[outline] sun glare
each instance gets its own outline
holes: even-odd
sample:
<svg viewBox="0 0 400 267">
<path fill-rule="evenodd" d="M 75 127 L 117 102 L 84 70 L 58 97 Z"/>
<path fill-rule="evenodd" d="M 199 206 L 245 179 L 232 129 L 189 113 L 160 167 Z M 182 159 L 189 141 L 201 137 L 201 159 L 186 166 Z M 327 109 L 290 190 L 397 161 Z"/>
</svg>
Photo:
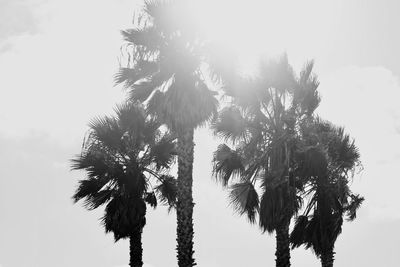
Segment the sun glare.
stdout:
<svg viewBox="0 0 400 267">
<path fill-rule="evenodd" d="M 259 57 L 273 57 L 286 52 L 291 59 L 303 61 L 314 58 L 319 51 L 315 51 L 316 43 L 323 41 L 338 20 L 337 12 L 341 5 L 339 0 L 335 3 L 315 0 L 294 1 L 250 0 L 195 0 L 194 17 L 198 20 L 198 24 L 207 32 L 209 38 L 237 54 L 243 66 L 247 71 L 251 71 Z"/>
</svg>

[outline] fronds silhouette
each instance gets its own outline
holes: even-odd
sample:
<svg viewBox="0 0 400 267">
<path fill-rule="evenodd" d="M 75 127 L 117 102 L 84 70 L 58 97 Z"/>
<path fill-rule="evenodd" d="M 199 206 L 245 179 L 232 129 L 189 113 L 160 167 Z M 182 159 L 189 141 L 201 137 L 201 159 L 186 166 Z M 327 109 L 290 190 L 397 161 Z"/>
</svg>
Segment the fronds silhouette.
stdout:
<svg viewBox="0 0 400 267">
<path fill-rule="evenodd" d="M 146 203 L 155 209 L 159 200 L 171 207 L 176 207 L 176 180 L 167 173 L 177 154 L 175 138 L 169 133 L 161 130 L 161 124 L 151 116 L 147 114 L 141 105 L 133 103 L 127 103 L 117 107 L 115 110 L 116 116 L 99 117 L 92 120 L 89 125 L 90 129 L 82 147 L 82 152 L 72 160 L 72 170 L 84 170 L 86 177 L 80 181 L 73 197 L 74 202 L 83 201 L 83 205 L 88 209 L 92 210 L 104 205 L 105 209 L 104 215 L 101 221 L 107 233 L 113 233 L 115 240 L 130 238 L 130 266 L 138 267 L 143 265 L 142 258 L 142 230 L 146 223 Z"/>
</svg>

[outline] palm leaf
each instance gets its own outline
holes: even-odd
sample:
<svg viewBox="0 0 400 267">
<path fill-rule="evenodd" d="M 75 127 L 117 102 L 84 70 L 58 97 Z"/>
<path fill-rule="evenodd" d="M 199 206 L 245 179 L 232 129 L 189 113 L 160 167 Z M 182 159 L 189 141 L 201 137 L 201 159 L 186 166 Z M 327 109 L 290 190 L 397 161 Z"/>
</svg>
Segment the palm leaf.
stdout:
<svg viewBox="0 0 400 267">
<path fill-rule="evenodd" d="M 161 184 L 158 185 L 155 189 L 162 203 L 166 204 L 167 205 L 171 208 L 175 207 L 177 199 L 177 183 L 175 178 L 171 176 L 165 175 L 164 174 L 161 178 Z"/>
<path fill-rule="evenodd" d="M 365 199 L 361 196 L 357 194 L 351 194 L 350 197 L 350 201 L 348 205 L 346 207 L 347 216 L 347 220 L 351 221 L 355 219 L 357 214 L 357 210 L 361 207 L 361 205 Z"/>
<path fill-rule="evenodd" d="M 157 200 L 156 196 L 154 192 L 147 192 L 144 199 L 146 203 L 148 203 L 151 207 L 156 208 L 157 206 Z"/>
<path fill-rule="evenodd" d="M 114 193 L 114 190 L 110 189 L 103 189 L 89 196 L 87 196 L 84 202 L 84 206 L 89 210 L 93 210 L 106 203 L 109 202 L 112 197 Z"/>
<path fill-rule="evenodd" d="M 274 88 L 282 92 L 286 90 L 291 91 L 295 86 L 295 78 L 294 73 L 292 68 L 288 62 L 288 58 L 286 54 L 283 54 L 279 59 L 275 60 L 267 60 L 269 61 L 264 60 L 260 61 L 260 67 L 259 65 L 260 73 L 261 77 L 262 77 L 265 88 Z"/>
<path fill-rule="evenodd" d="M 223 144 L 219 145 L 216 152 L 214 152 L 213 161 L 213 172 L 216 177 L 221 181 L 224 186 L 228 186 L 227 185 L 230 179 L 236 176 L 240 176 L 244 171 L 244 167 L 243 160 L 239 154 L 235 151 L 230 149 L 227 145 Z"/>
<path fill-rule="evenodd" d="M 121 31 L 121 35 L 122 35 L 124 40 L 129 43 L 134 45 L 143 47 L 147 52 L 154 52 L 158 50 L 160 46 L 160 43 L 162 43 L 162 40 L 156 29 L 153 27 L 143 27 L 145 28 L 133 29 L 129 29 Z"/>
<path fill-rule="evenodd" d="M 248 131 L 247 120 L 243 117 L 241 112 L 238 108 L 234 107 L 226 107 L 219 112 L 218 119 L 212 123 L 212 128 L 215 134 L 221 137 L 226 140 L 229 140 L 235 143 L 239 140 L 247 140 L 249 135 Z"/>
<path fill-rule="evenodd" d="M 85 180 L 81 180 L 79 181 L 79 185 L 74 194 L 73 197 L 74 202 L 78 202 L 80 200 L 85 198 L 89 198 L 89 199 L 98 193 L 109 181 L 107 178 L 103 177 L 101 178 L 89 178 Z"/>
<path fill-rule="evenodd" d="M 258 194 L 255 189 L 252 183 L 246 182 L 242 183 L 238 183 L 234 184 L 230 187 L 230 196 L 231 205 L 234 207 L 235 211 L 242 215 L 246 214 L 248 219 L 250 223 L 254 223 L 256 218 L 257 213 L 259 208 L 259 199 Z"/>
<path fill-rule="evenodd" d="M 175 158 L 177 154 L 176 147 L 175 138 L 168 134 L 166 134 L 159 140 L 153 145 L 151 146 L 149 156 L 150 157 L 152 162 L 154 162 L 156 166 L 156 170 L 158 170 L 162 168 L 169 168 L 169 166 L 173 163 Z"/>
<path fill-rule="evenodd" d="M 271 233 L 281 225 L 288 221 L 297 211 L 299 207 L 298 198 L 296 199 L 295 188 L 288 186 L 285 182 L 275 186 L 271 185 L 264 185 L 264 191 L 261 199 L 260 206 L 260 219 L 259 223 L 262 230 Z"/>
<path fill-rule="evenodd" d="M 89 125 L 91 132 L 90 138 L 92 142 L 90 143 L 100 143 L 104 147 L 110 149 L 114 149 L 118 150 L 121 146 L 121 139 L 125 131 L 119 127 L 116 119 L 109 117 L 98 117 L 93 119 L 92 119 Z"/>
<path fill-rule="evenodd" d="M 107 204 L 104 217 L 102 218 L 102 222 L 105 228 L 106 233 L 111 232 L 114 234 L 115 242 L 122 238 L 126 238 L 130 236 L 131 233 L 143 228 L 146 222 L 145 216 L 146 212 L 146 206 L 144 201 L 139 199 L 129 198 L 121 196 L 114 196 L 112 200 Z"/>
<path fill-rule="evenodd" d="M 292 248 L 292 249 L 300 246 L 304 244 L 305 242 L 305 234 L 308 223 L 308 217 L 306 216 L 298 216 L 296 219 L 295 224 L 292 231 L 290 235 L 290 241 Z"/>
</svg>

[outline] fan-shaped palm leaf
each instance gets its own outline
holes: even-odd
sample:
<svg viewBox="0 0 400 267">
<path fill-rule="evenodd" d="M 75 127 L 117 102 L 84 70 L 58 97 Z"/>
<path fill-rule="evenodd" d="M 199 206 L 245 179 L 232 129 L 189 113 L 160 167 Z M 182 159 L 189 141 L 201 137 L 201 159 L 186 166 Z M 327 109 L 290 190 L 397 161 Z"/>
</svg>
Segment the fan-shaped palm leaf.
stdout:
<svg viewBox="0 0 400 267">
<path fill-rule="evenodd" d="M 254 223 L 256 219 L 256 215 L 258 211 L 259 207 L 259 199 L 258 194 L 255 189 L 252 183 L 248 182 L 242 183 L 237 183 L 231 186 L 230 191 L 230 196 L 231 204 L 237 212 L 241 215 L 246 214 L 248 219 L 250 223 Z"/>
<path fill-rule="evenodd" d="M 177 196 L 177 182 L 175 178 L 171 176 L 165 175 L 164 175 L 160 177 L 161 183 L 155 188 L 159 195 L 159 197 L 162 202 L 162 203 L 166 204 L 170 207 L 174 207 L 176 206 Z"/>
<path fill-rule="evenodd" d="M 219 178 L 224 186 L 228 185 L 229 180 L 236 176 L 240 176 L 244 171 L 244 165 L 242 157 L 235 151 L 231 150 L 227 145 L 221 144 L 223 145 L 219 145 L 216 152 L 214 152 L 214 159 L 213 157 L 214 167 L 213 172 L 215 173 L 217 178 Z"/>
</svg>

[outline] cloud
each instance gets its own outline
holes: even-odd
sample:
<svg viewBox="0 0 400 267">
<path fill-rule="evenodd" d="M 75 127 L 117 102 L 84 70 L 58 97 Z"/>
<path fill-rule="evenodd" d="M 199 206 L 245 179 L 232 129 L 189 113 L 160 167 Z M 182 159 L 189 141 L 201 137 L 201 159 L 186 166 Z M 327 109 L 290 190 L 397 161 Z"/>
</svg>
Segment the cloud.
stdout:
<svg viewBox="0 0 400 267">
<path fill-rule="evenodd" d="M 34 35 L 22 35 L 13 38 L 10 46 L 4 53 L 0 54 L 0 72 L 2 76 L 0 83 L 0 91 L 4 97 L 0 98 L 0 118 L 2 122 L 2 133 L 11 136 L 27 135 L 31 132 L 44 132 L 52 137 L 65 141 L 83 136 L 88 121 L 93 117 L 111 111 L 114 104 L 120 102 L 123 94 L 120 88 L 113 88 L 112 78 L 118 66 L 117 56 L 122 43 L 119 30 L 129 25 L 131 20 L 129 15 L 122 19 L 120 15 L 123 8 L 133 10 L 131 3 L 117 4 L 93 1 L 80 2 L 76 1 L 55 1 L 46 3 L 43 7 L 48 11 L 41 11 L 52 15 L 46 18 L 50 23 L 44 25 L 40 34 Z M 91 10 L 93 6 L 98 6 L 97 10 L 88 17 L 87 11 Z"/>
<path fill-rule="evenodd" d="M 33 34 L 39 31 L 38 23 L 37 12 L 38 5 L 39 7 L 42 1 L 38 0 L 0 0 L 0 42 L 17 35 L 26 34 Z"/>
<path fill-rule="evenodd" d="M 322 101 L 318 111 L 322 114 L 339 124 L 345 126 L 356 138 L 357 143 L 363 146 L 361 152 L 364 161 L 367 161 L 369 164 L 376 163 L 380 160 L 396 160 L 399 154 L 393 145 L 399 143 L 400 113 L 400 107 L 397 102 L 400 97 L 400 87 L 398 77 L 389 70 L 383 67 L 367 67 L 363 68 L 359 67 L 351 66 L 339 70 L 327 76 L 321 78 L 321 85 Z"/>
</svg>

